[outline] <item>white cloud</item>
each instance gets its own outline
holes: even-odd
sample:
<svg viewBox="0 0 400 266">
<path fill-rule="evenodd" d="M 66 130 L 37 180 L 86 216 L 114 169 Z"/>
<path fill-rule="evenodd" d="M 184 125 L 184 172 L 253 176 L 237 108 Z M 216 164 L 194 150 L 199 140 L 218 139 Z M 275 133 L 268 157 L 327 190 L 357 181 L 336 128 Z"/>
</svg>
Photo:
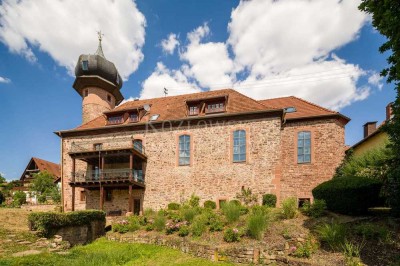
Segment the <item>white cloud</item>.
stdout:
<svg viewBox="0 0 400 266">
<path fill-rule="evenodd" d="M 129 0 L 114 1 L 110 0 L 89 0 L 85 1 L 63 0 L 4 0 L 0 6 L 0 40 L 8 47 L 10 51 L 24 56 L 33 62 L 37 60 L 32 48 L 36 48 L 47 53 L 61 66 L 66 67 L 70 73 L 74 73 L 74 68 L 79 55 L 86 53 L 95 53 L 97 46 L 97 38 L 96 31 L 101 30 L 105 35 L 103 39 L 103 48 L 106 58 L 114 62 L 123 78 L 125 79 L 138 68 L 139 63 L 144 59 L 141 49 L 145 41 L 145 18 L 133 1 Z"/>
<path fill-rule="evenodd" d="M 10 79 L 3 77 L 0 76 L 0 83 L 9 83 L 12 81 Z"/>
<path fill-rule="evenodd" d="M 368 83 L 379 88 L 381 90 L 383 87 L 382 81 L 383 77 L 378 73 L 377 72 L 373 72 L 372 75 L 370 75 L 368 79 Z"/>
<path fill-rule="evenodd" d="M 311 0 L 254 0 L 252 1 L 243 1 L 231 12 L 231 20 L 228 26 L 229 37 L 226 42 L 205 42 L 204 39 L 211 33 L 208 25 L 204 24 L 188 34 L 188 44 L 182 48 L 180 58 L 184 66 L 178 71 L 204 88 L 212 89 L 232 86 L 239 91 L 257 99 L 295 95 L 333 109 L 338 110 L 356 101 L 362 100 L 368 97 L 372 88 L 367 85 L 359 86 L 361 76 L 368 76 L 369 84 L 379 88 L 379 82 L 376 76 L 370 77 L 372 72 L 363 70 L 358 66 L 347 62 L 332 53 L 339 48 L 356 39 L 362 27 L 368 20 L 368 16 L 358 10 L 359 1 L 349 1 L 327 0 L 323 1 Z M 230 56 L 229 50 L 233 51 Z"/>
<path fill-rule="evenodd" d="M 191 93 L 199 92 L 201 91 L 196 84 L 190 82 L 186 76 L 179 70 L 168 70 L 162 63 L 158 62 L 155 70 L 142 84 L 142 90 L 140 96 L 141 99 L 145 99 L 159 97 L 164 96 L 164 88 L 168 88 L 168 95 L 170 96 Z"/>
<path fill-rule="evenodd" d="M 181 54 L 181 59 L 187 61 L 190 66 L 185 73 L 191 77 L 195 78 L 199 83 L 203 87 L 213 88 L 215 84 L 226 84 L 232 84 L 232 80 L 231 76 L 233 69 L 233 62 L 229 57 L 228 51 L 225 43 L 219 42 L 215 42 L 201 43 L 202 39 L 208 35 L 210 31 L 208 25 L 204 24 L 188 34 L 189 43 Z"/>
<path fill-rule="evenodd" d="M 163 39 L 161 42 L 161 46 L 164 53 L 172 55 L 177 47 L 179 46 L 179 42 L 177 38 L 177 35 L 173 33 L 170 33 L 167 39 Z"/>
</svg>

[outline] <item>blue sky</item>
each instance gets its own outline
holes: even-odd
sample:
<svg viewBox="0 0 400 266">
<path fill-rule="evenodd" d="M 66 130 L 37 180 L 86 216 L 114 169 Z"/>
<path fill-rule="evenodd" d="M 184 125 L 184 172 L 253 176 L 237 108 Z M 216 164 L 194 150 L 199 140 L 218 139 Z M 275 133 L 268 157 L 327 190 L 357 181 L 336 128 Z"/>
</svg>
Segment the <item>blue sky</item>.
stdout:
<svg viewBox="0 0 400 266">
<path fill-rule="evenodd" d="M 75 1 L 23 0 L 19 2 L 5 0 L 0 2 L 0 112 L 0 171 L 9 179 L 18 179 L 30 158 L 34 156 L 59 163 L 60 153 L 60 140 L 53 132 L 58 130 L 74 128 L 81 123 L 81 98 L 72 88 L 74 78 L 71 71 L 80 53 L 94 53 L 97 47 L 96 30 L 101 29 L 105 35 L 103 45 L 105 56 L 115 63 L 125 80 L 122 92 L 126 99 L 133 97 L 147 98 L 162 95 L 162 89 L 165 85 L 169 90 L 170 95 L 226 87 L 232 87 L 247 95 L 258 99 L 290 95 L 295 95 L 339 111 L 353 120 L 346 127 L 346 144 L 354 144 L 362 138 L 362 125 L 368 121 L 382 121 L 385 116 L 385 106 L 395 98 L 393 86 L 378 78 L 377 73 L 386 65 L 385 56 L 377 51 L 385 39 L 371 27 L 368 17 L 357 10 L 355 1 L 271 1 L 219 1 L 215 0 L 195 1 L 172 0 L 166 1 L 136 1 L 122 0 L 113 3 L 107 0 L 79 2 Z"/>
</svg>

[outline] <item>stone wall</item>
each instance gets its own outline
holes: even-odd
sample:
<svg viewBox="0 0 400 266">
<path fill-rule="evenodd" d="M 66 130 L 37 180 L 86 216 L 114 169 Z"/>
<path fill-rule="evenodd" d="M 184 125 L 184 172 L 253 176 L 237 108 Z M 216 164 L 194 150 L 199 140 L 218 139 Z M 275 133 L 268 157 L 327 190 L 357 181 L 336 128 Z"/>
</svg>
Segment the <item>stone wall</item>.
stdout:
<svg viewBox="0 0 400 266">
<path fill-rule="evenodd" d="M 71 210 L 71 188 L 68 183 L 71 179 L 72 160 L 68 154 L 72 143 L 103 143 L 103 149 L 132 147 L 132 139 L 142 139 L 148 159 L 144 172 L 146 185 L 145 191 L 136 192 L 135 197 L 143 198 L 143 208 L 157 209 L 166 207 L 169 202 L 182 202 L 194 194 L 199 195 L 202 204 L 205 200 L 233 200 L 242 187 L 250 188 L 260 201 L 264 193 L 276 193 L 279 202 L 284 198 L 291 196 L 299 198 L 312 198 L 311 190 L 317 185 L 331 178 L 344 155 L 344 126 L 334 119 L 317 120 L 306 122 L 288 122 L 282 126 L 279 116 L 270 118 L 211 122 L 204 120 L 198 123 L 180 127 L 142 130 L 64 138 L 62 142 L 63 152 L 62 156 L 63 178 L 63 206 L 66 211 Z M 304 130 L 312 132 L 312 161 L 308 164 L 297 164 L 297 132 Z M 233 130 L 245 129 L 247 139 L 247 161 L 242 163 L 233 163 L 232 158 L 233 141 L 232 140 Z M 178 139 L 181 134 L 191 135 L 191 162 L 189 166 L 178 166 Z M 75 209 L 99 208 L 99 190 L 93 190 L 87 193 L 86 201 L 80 201 L 79 193 L 81 189 L 76 188 Z M 105 210 L 127 210 L 128 206 L 127 190 L 117 191 L 113 202 L 105 202 Z M 86 170 L 86 163 L 77 160 L 76 171 Z"/>
<path fill-rule="evenodd" d="M 105 237 L 109 240 L 130 243 L 150 244 L 169 247 L 194 256 L 214 261 L 226 261 L 235 263 L 273 265 L 279 264 L 302 265 L 311 265 L 309 262 L 291 257 L 285 255 L 283 251 L 274 251 L 268 250 L 260 246 L 239 246 L 223 247 L 201 244 L 192 242 L 185 238 L 173 236 L 162 236 L 146 235 L 131 233 L 122 234 L 116 233 L 107 233 Z"/>
<path fill-rule="evenodd" d="M 344 126 L 336 119 L 324 120 L 302 122 L 290 122 L 285 125 L 282 131 L 282 164 L 280 185 L 280 198 L 292 197 L 313 199 L 311 190 L 319 184 L 332 178 L 336 168 L 340 165 L 345 153 Z M 298 164 L 297 160 L 297 133 L 301 131 L 311 131 L 311 163 Z"/>
<path fill-rule="evenodd" d="M 68 241 L 72 246 L 77 245 L 81 245 L 89 243 L 100 237 L 104 235 L 105 222 L 101 221 L 92 221 L 89 225 L 75 226 L 70 226 L 61 228 L 56 231 L 55 235 L 61 236 L 63 241 Z"/>
</svg>

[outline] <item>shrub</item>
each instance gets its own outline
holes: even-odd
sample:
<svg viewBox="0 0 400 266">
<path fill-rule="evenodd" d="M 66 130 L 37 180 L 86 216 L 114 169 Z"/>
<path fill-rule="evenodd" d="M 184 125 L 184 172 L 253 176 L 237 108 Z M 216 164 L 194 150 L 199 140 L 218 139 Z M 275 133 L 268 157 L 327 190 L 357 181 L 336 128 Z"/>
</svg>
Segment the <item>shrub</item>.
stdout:
<svg viewBox="0 0 400 266">
<path fill-rule="evenodd" d="M 353 228 L 356 234 L 361 236 L 366 239 L 373 239 L 377 240 L 386 241 L 390 240 L 390 231 L 385 227 L 377 225 L 370 223 L 362 223 L 357 225 Z"/>
<path fill-rule="evenodd" d="M 295 257 L 304 258 L 310 258 L 312 254 L 313 253 L 318 249 L 318 245 L 316 241 L 311 238 L 308 238 L 304 243 L 300 243 L 296 248 L 296 249 L 293 254 Z"/>
<path fill-rule="evenodd" d="M 191 231 L 193 236 L 197 236 L 198 237 L 202 235 L 205 231 L 207 227 L 207 217 L 204 215 L 200 215 L 195 217 L 191 226 Z"/>
<path fill-rule="evenodd" d="M 174 221 L 175 222 L 179 222 L 184 220 L 180 213 L 175 211 L 169 211 L 167 214 L 168 219 L 170 219 Z"/>
<path fill-rule="evenodd" d="M 147 224 L 145 228 L 146 231 L 153 231 L 154 229 L 154 225 L 152 224 Z"/>
<path fill-rule="evenodd" d="M 0 192 L 0 204 L 2 204 L 5 200 L 5 196 L 1 190 Z"/>
<path fill-rule="evenodd" d="M 209 229 L 211 232 L 222 231 L 224 227 L 223 221 L 221 220 L 220 216 L 215 214 L 216 213 L 210 213 L 207 215 L 208 221 Z"/>
<path fill-rule="evenodd" d="M 291 219 L 296 217 L 297 213 L 297 199 L 292 197 L 285 199 L 282 203 L 282 213 L 284 218 L 287 219 Z"/>
<path fill-rule="evenodd" d="M 181 208 L 180 213 L 181 216 L 185 221 L 192 222 L 194 218 L 199 212 L 200 211 L 196 208 L 192 208 L 187 206 L 183 206 L 185 207 Z"/>
<path fill-rule="evenodd" d="M 192 207 L 199 207 L 200 198 L 194 194 L 192 194 L 190 199 L 189 200 L 188 204 Z"/>
<path fill-rule="evenodd" d="M 78 211 L 66 213 L 44 212 L 34 212 L 29 214 L 28 218 L 29 226 L 31 230 L 37 230 L 39 234 L 40 234 L 46 237 L 50 236 L 59 228 L 69 226 L 74 226 L 85 225 L 89 224 L 93 221 L 100 221 L 105 223 L 106 219 L 106 214 L 104 211 L 94 210 L 87 210 L 83 211 Z"/>
<path fill-rule="evenodd" d="M 247 232 L 250 237 L 256 239 L 260 240 L 262 237 L 265 230 L 267 226 L 267 217 L 262 211 L 258 211 L 253 213 L 248 217 L 247 224 Z"/>
<path fill-rule="evenodd" d="M 166 219 L 163 212 L 158 212 L 154 220 L 153 227 L 156 231 L 163 231 L 165 227 L 166 223 Z"/>
<path fill-rule="evenodd" d="M 114 232 L 125 233 L 129 231 L 129 224 L 127 220 L 121 220 L 123 221 L 118 221 L 114 223 L 113 223 L 112 227 L 112 231 Z"/>
<path fill-rule="evenodd" d="M 229 224 L 238 220 L 240 216 L 240 211 L 241 207 L 235 203 L 234 202 L 230 202 L 225 204 L 222 206 L 222 211 L 226 218 L 228 222 Z"/>
<path fill-rule="evenodd" d="M 204 202 L 204 208 L 212 209 L 216 209 L 216 202 L 209 200 L 208 200 Z"/>
<path fill-rule="evenodd" d="M 24 192 L 20 191 L 16 191 L 13 196 L 13 202 L 14 206 L 21 206 L 21 205 L 26 203 L 26 194 Z"/>
<path fill-rule="evenodd" d="M 154 215 L 155 213 L 155 211 L 154 210 L 150 208 L 146 208 L 144 211 L 144 216 L 149 217 Z"/>
<path fill-rule="evenodd" d="M 250 206 L 257 203 L 257 196 L 252 194 L 252 190 L 249 188 L 245 189 L 247 188 L 242 187 L 241 192 L 242 193 L 237 193 L 236 198 L 240 199 L 246 206 Z"/>
<path fill-rule="evenodd" d="M 365 265 L 361 262 L 360 255 L 361 251 L 364 246 L 364 241 L 358 244 L 354 244 L 350 242 L 345 241 L 344 245 L 342 245 L 343 252 L 345 259 L 346 265 L 351 266 L 360 266 Z"/>
<path fill-rule="evenodd" d="M 223 237 L 224 241 L 229 243 L 234 242 L 239 242 L 240 240 L 240 234 L 238 229 L 234 228 L 229 228 L 224 231 L 224 235 Z"/>
<path fill-rule="evenodd" d="M 344 226 L 341 224 L 337 223 L 334 223 L 330 224 L 324 224 L 317 226 L 316 231 L 320 240 L 325 243 L 333 250 L 338 250 L 344 243 L 346 235 L 346 231 Z"/>
<path fill-rule="evenodd" d="M 272 194 L 264 194 L 262 200 L 262 205 L 268 207 L 274 207 L 272 208 L 276 207 L 276 203 L 277 199 L 276 195 Z"/>
<path fill-rule="evenodd" d="M 173 203 L 169 203 L 168 206 L 168 210 L 179 210 L 180 206 L 180 205 L 179 203 L 171 202 Z"/>
<path fill-rule="evenodd" d="M 188 226 L 183 226 L 179 229 L 178 234 L 179 236 L 184 237 L 189 235 L 190 231 Z"/>
<path fill-rule="evenodd" d="M 326 204 L 324 200 L 315 199 L 312 205 L 309 201 L 305 202 L 301 208 L 301 210 L 305 215 L 310 216 L 316 218 L 321 217 L 324 213 L 326 209 Z"/>
<path fill-rule="evenodd" d="M 47 197 L 46 194 L 42 194 L 37 196 L 37 201 L 40 203 L 45 203 L 47 201 Z"/>
<path fill-rule="evenodd" d="M 140 229 L 142 221 L 141 222 L 142 218 L 135 215 L 134 216 L 130 216 L 128 219 L 128 223 L 129 223 L 128 227 L 129 231 L 131 231 L 132 232 L 137 230 Z"/>
<path fill-rule="evenodd" d="M 238 200 L 232 200 L 229 202 L 238 206 L 241 206 L 242 205 L 240 201 Z"/>
<path fill-rule="evenodd" d="M 382 185 L 381 181 L 363 177 L 343 177 L 341 178 L 336 178 L 323 183 L 312 190 L 314 198 L 325 200 L 328 209 L 332 211 L 344 214 L 363 214 L 368 212 L 368 208 L 378 206 L 382 203 L 382 199 L 379 197 Z"/>
<path fill-rule="evenodd" d="M 171 221 L 166 223 L 166 234 L 171 234 L 175 232 L 175 231 L 179 231 L 181 227 L 186 226 L 187 226 L 187 222 L 186 221 L 180 222 L 175 222 Z"/>
</svg>

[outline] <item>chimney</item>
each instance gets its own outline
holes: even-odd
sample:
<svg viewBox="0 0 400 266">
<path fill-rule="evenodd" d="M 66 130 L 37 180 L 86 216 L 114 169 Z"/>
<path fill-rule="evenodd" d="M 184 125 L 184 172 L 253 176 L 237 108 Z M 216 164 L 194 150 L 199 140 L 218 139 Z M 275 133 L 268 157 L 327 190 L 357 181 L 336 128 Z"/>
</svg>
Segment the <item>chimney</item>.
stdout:
<svg viewBox="0 0 400 266">
<path fill-rule="evenodd" d="M 392 110 L 392 103 L 389 103 L 386 107 L 386 121 L 388 121 L 393 117 Z"/>
<path fill-rule="evenodd" d="M 376 131 L 376 127 L 377 121 L 371 121 L 373 122 L 368 122 L 363 125 L 364 129 L 364 138 L 368 137 L 370 135 L 374 132 Z"/>
</svg>

